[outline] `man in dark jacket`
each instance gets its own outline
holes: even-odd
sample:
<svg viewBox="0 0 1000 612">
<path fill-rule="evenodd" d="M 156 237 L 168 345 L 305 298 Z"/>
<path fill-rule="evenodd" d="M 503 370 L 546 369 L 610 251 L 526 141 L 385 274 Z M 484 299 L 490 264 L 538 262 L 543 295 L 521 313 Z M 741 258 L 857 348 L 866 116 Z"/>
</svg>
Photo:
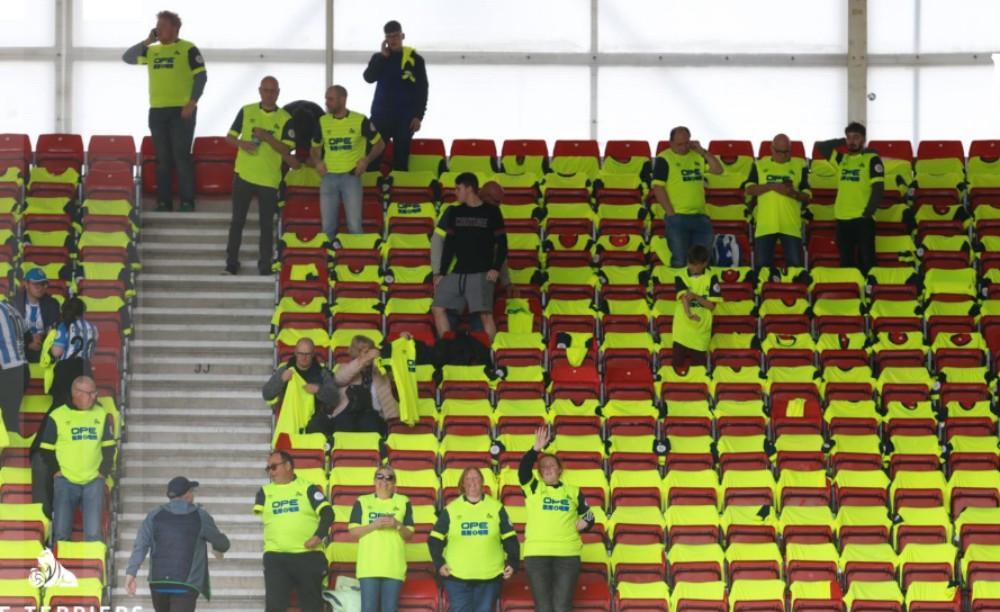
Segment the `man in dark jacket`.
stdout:
<svg viewBox="0 0 1000 612">
<path fill-rule="evenodd" d="M 270 403 L 284 396 L 285 389 L 292 377 L 293 371 L 298 373 L 306 382 L 305 391 L 310 394 L 315 396 L 317 402 L 327 405 L 336 405 L 341 399 L 332 373 L 330 369 L 319 363 L 315 355 L 315 344 L 311 339 L 303 338 L 296 343 L 293 357 L 286 363 L 279 366 L 262 388 L 262 393 L 264 400 Z"/>
<path fill-rule="evenodd" d="M 36 364 L 40 358 L 42 343 L 48 330 L 57 325 L 60 319 L 60 303 L 48 293 L 48 280 L 44 271 L 40 268 L 31 268 L 25 275 L 23 288 L 16 293 L 13 300 L 14 306 L 22 316 L 26 324 L 25 329 L 25 348 L 28 361 Z"/>
<path fill-rule="evenodd" d="M 372 104 L 370 117 L 386 143 L 391 139 L 394 147 L 393 158 L 393 170 L 407 170 L 412 135 L 420 129 L 426 108 L 428 95 L 428 83 L 424 59 L 412 48 L 403 46 L 404 34 L 398 21 L 393 20 L 386 23 L 384 27 L 385 36 L 379 53 L 373 55 L 363 75 L 366 82 L 377 84 Z"/>
<path fill-rule="evenodd" d="M 167 488 L 168 503 L 156 508 L 147 515 L 137 534 L 126 573 L 126 589 L 129 595 L 136 594 L 136 575 L 148 551 L 151 559 L 148 579 L 154 608 L 158 612 L 183 612 L 194 611 L 198 594 L 204 594 L 207 600 L 211 598 L 206 543 L 210 543 L 218 560 L 230 547 L 230 541 L 218 528 L 210 514 L 194 503 L 194 490 L 199 484 L 179 475 L 170 481 Z"/>
</svg>

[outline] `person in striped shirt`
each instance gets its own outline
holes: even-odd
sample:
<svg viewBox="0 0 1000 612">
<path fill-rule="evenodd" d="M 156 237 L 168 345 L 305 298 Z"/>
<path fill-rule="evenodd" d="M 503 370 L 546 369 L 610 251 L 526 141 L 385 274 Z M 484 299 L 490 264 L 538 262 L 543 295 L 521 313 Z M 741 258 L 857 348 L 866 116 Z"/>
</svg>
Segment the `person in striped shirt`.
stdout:
<svg viewBox="0 0 1000 612">
<path fill-rule="evenodd" d="M 0 409 L 5 427 L 8 431 L 19 432 L 19 412 L 27 378 L 27 364 L 24 345 L 26 325 L 19 312 L 8 302 L 0 301 Z"/>
<path fill-rule="evenodd" d="M 49 354 L 56 361 L 53 381 L 50 391 L 54 407 L 61 406 L 69 401 L 71 384 L 79 376 L 92 376 L 90 361 L 96 349 L 98 338 L 98 328 L 84 318 L 86 306 L 80 298 L 74 297 L 66 300 L 62 308 L 61 321 L 57 326 L 55 338 L 49 350 Z"/>
</svg>

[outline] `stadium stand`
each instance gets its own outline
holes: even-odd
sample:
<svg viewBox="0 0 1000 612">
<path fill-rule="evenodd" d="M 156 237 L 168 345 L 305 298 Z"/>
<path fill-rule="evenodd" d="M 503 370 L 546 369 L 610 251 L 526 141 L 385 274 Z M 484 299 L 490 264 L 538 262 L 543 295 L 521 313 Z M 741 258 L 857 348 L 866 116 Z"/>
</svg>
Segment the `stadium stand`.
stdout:
<svg viewBox="0 0 1000 612">
<path fill-rule="evenodd" d="M 738 268 L 718 269 L 724 300 L 716 312 L 710 367 L 673 371 L 670 361 L 674 274 L 662 235 L 662 215 L 648 198 L 650 145 L 642 141 L 608 142 L 602 159 L 595 141 L 506 141 L 499 148 L 489 140 L 455 140 L 447 158 L 441 141 L 416 139 L 410 173 L 366 176 L 366 184 L 381 185 L 385 225 L 364 236 L 327 236 L 286 230 L 274 324 L 277 355 L 285 356 L 292 338 L 308 332 L 335 367 L 355 332 L 390 342 L 407 330 L 429 345 L 435 341 L 426 318 L 428 229 L 446 207 L 456 172 L 473 171 L 504 186 L 513 297 L 498 297 L 495 314 L 500 332 L 490 349 L 508 376 L 495 380 L 479 368 L 445 367 L 437 387 L 431 366 L 420 367 L 422 426 L 391 424 L 386 453 L 419 511 L 418 532 L 453 495 L 456 467 L 480 466 L 490 492 L 505 503 L 520 534 L 524 517 L 513 467 L 540 422 L 556 432 L 552 449 L 567 465 L 566 479 L 581 487 L 600 517 L 594 533 L 586 534 L 576 609 L 663 610 L 769 610 L 916 609 L 929 610 L 987 609 L 996 594 L 998 540 L 991 533 L 1000 520 L 995 385 L 997 334 L 996 275 L 996 141 L 973 142 L 968 160 L 957 142 L 925 142 L 881 141 L 871 143 L 887 159 L 887 196 L 877 214 L 879 266 L 868 275 L 839 268 L 831 227 L 836 181 L 824 160 L 812 162 L 815 198 L 806 211 L 807 268 L 752 271 L 752 205 L 741 192 L 755 150 L 749 141 L 712 141 L 727 171 L 708 183 L 708 202 L 715 233 L 734 238 L 744 256 Z M 344 543 L 346 508 L 366 484 L 378 446 L 369 440 L 358 448 L 311 449 L 329 469 L 328 488 L 339 511 L 330 548 L 331 578 L 352 572 L 352 548 Z M 433 609 L 439 602 L 420 537 L 413 542 L 405 609 Z M 505 586 L 502 610 L 530 608 L 523 579 Z M 293 273 L 308 252 L 317 274 L 307 277 Z M 305 452 L 293 434 L 284 440 L 293 450 Z M 298 191 L 306 209 L 317 194 Z M 793 155 L 805 158 L 805 145 L 793 142 Z"/>
<path fill-rule="evenodd" d="M 0 264 L 0 299 L 9 299 L 20 285 L 26 272 L 36 266 L 44 269 L 49 279 L 49 291 L 59 302 L 70 296 L 80 296 L 88 306 L 87 318 L 99 328 L 99 339 L 92 365 L 99 394 L 98 403 L 113 416 L 115 437 L 120 440 L 124 423 L 128 353 L 138 260 L 136 245 L 139 228 L 135 167 L 137 159 L 132 137 L 94 137 L 85 156 L 82 137 L 71 134 L 40 134 L 33 149 L 26 135 L 0 134 Z M 49 543 L 50 521 L 31 497 L 32 476 L 28 451 L 51 404 L 38 363 L 30 365 L 30 380 L 21 408 L 20 431 L 7 431 L 0 458 L 0 565 L 6 586 L 0 589 L 0 605 L 21 609 L 24 605 L 73 606 L 110 605 L 110 551 L 116 529 L 118 467 L 106 483 L 111 494 L 103 522 L 106 542 L 83 542 L 79 512 L 71 541 Z M 79 588 L 34 585 L 26 579 L 45 545 L 51 547 L 57 560 L 79 578 Z"/>
</svg>

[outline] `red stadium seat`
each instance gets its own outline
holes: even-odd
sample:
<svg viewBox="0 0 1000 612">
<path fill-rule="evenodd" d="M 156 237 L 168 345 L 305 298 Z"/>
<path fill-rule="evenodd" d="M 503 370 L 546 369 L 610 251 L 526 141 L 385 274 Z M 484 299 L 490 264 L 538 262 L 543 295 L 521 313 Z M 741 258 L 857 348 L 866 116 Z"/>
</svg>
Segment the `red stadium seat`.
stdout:
<svg viewBox="0 0 1000 612">
<path fill-rule="evenodd" d="M 237 152 L 236 148 L 227 143 L 224 137 L 198 137 L 194 139 L 193 150 L 193 160 L 195 180 L 195 192 L 200 195 L 228 195 L 231 191 L 234 174 L 234 165 Z"/>
<path fill-rule="evenodd" d="M 82 137 L 76 134 L 57 134 L 40 134 L 36 142 L 35 164 L 44 167 L 53 172 L 58 173 L 67 168 L 74 168 L 78 173 L 82 173 L 82 168 L 84 160 L 84 151 Z"/>
</svg>

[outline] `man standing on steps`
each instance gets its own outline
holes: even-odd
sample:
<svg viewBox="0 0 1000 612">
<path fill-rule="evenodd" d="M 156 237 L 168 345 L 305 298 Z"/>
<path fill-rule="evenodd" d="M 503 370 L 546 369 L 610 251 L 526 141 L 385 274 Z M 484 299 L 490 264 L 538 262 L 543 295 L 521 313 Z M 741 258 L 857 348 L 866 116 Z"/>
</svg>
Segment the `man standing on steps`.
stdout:
<svg viewBox="0 0 1000 612">
<path fill-rule="evenodd" d="M 227 142 L 238 149 L 232 191 L 232 217 L 229 231 L 225 272 L 232 275 L 237 274 L 240 266 L 239 253 L 243 230 L 252 198 L 256 196 L 258 202 L 260 230 L 258 262 L 258 272 L 262 275 L 270 275 L 273 249 L 273 227 L 282 175 L 282 162 L 296 168 L 299 162 L 289 153 L 295 148 L 295 134 L 290 113 L 276 106 L 279 93 L 278 80 L 271 76 L 265 76 L 259 86 L 260 101 L 243 106 L 237 115 L 226 138 Z"/>
<path fill-rule="evenodd" d="M 335 517 L 332 507 L 319 487 L 295 475 L 293 458 L 285 451 L 274 451 L 269 456 L 266 470 L 272 481 L 258 490 L 252 511 L 261 517 L 264 530 L 264 548 L 263 561 L 265 588 L 266 612 L 286 612 L 293 589 L 297 592 L 299 609 L 303 612 L 321 612 L 325 609 L 322 592 L 327 572 L 327 559 L 322 547 Z"/>
<path fill-rule="evenodd" d="M 194 610 L 199 593 L 211 600 L 206 544 L 211 543 L 215 557 L 221 560 L 230 546 L 230 541 L 217 527 L 212 516 L 199 505 L 194 504 L 194 490 L 199 483 L 178 475 L 168 483 L 166 492 L 169 502 L 151 511 L 140 526 L 126 572 L 126 590 L 129 595 L 135 595 L 137 573 L 147 554 L 151 551 L 149 582 L 155 612 L 188 612 Z"/>
<path fill-rule="evenodd" d="M 207 81 L 204 58 L 193 43 L 179 38 L 181 20 L 177 13 L 162 10 L 157 16 L 156 27 L 149 32 L 147 38 L 126 50 L 121 59 L 129 64 L 148 65 L 150 106 L 149 125 L 157 159 L 157 211 L 171 211 L 173 206 L 172 169 L 176 168 L 182 211 L 194 211 L 194 176 L 191 152 L 196 120 L 196 108 Z"/>
</svg>

